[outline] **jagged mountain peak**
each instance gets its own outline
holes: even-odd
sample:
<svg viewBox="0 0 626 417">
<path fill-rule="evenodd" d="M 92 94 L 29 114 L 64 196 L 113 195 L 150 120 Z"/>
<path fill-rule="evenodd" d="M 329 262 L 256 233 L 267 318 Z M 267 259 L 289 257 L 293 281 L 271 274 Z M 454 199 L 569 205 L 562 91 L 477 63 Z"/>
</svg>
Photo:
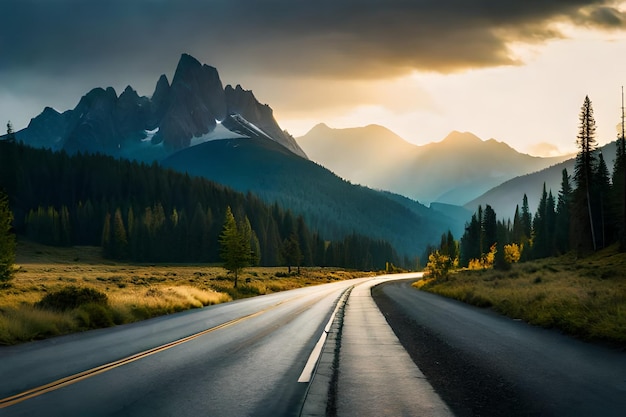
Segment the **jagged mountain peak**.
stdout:
<svg viewBox="0 0 626 417">
<path fill-rule="evenodd" d="M 287 148 L 293 153 L 308 160 L 308 157 L 293 137 L 282 130 L 276 121 L 273 115 L 273 110 L 266 104 L 262 104 L 257 100 L 252 91 L 245 89 L 238 84 L 234 89 L 231 85 L 227 85 L 224 90 L 228 114 L 238 114 L 264 132 L 268 137 Z"/>
<path fill-rule="evenodd" d="M 165 89 L 169 89 L 170 85 L 169 81 L 166 75 L 162 74 L 159 78 L 157 82 L 153 96 L 159 92 Z"/>
<path fill-rule="evenodd" d="M 119 97 L 126 96 L 137 99 L 140 97 L 139 96 L 136 90 L 134 89 L 129 85 L 128 85 L 120 95 Z"/>
<path fill-rule="evenodd" d="M 166 74 L 160 76 L 151 97 L 140 96 L 129 84 L 119 96 L 114 89 L 97 87 L 85 94 L 74 109 L 62 114 L 47 108 L 26 128 L 16 134 L 19 140 L 34 146 L 85 152 L 97 152 L 151 161 L 211 138 L 217 139 L 233 135 L 222 131 L 214 133 L 218 122 L 224 121 L 228 116 L 237 114 L 254 128 L 255 137 L 273 140 L 297 155 L 306 158 L 305 154 L 292 137 L 281 129 L 273 116 L 273 110 L 266 104 L 259 103 L 252 92 L 244 89 L 241 85 L 223 87 L 217 68 L 202 63 L 185 52 L 180 58 L 170 84 Z M 160 145 L 159 149 L 146 149 L 152 145 Z"/>
<path fill-rule="evenodd" d="M 177 68 L 194 67 L 201 66 L 202 64 L 194 57 L 189 54 L 185 53 L 182 53 L 180 58 L 178 64 Z"/>
</svg>

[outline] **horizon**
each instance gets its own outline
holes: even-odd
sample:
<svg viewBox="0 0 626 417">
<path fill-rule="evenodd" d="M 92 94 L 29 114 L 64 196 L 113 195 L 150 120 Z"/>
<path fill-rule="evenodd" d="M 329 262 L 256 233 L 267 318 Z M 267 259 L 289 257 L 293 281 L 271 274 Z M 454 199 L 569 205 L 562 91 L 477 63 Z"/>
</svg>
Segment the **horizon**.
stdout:
<svg viewBox="0 0 626 417">
<path fill-rule="evenodd" d="M 119 93 L 129 84 L 141 95 L 150 96 L 161 73 L 171 81 L 179 55 L 187 52 L 203 63 L 216 67 L 224 84 L 241 85 L 271 107 L 280 126 L 298 138 L 321 122 L 338 129 L 379 124 L 417 146 L 440 141 L 453 131 L 470 132 L 483 140 L 494 139 L 524 153 L 540 157 L 575 154 L 579 110 L 587 94 L 593 103 L 599 147 L 615 140 L 621 113 L 621 88 L 626 79 L 616 62 L 626 50 L 626 1 L 581 1 L 576 4 L 512 2 L 474 5 L 458 0 L 448 0 L 442 4 L 393 2 L 362 5 L 351 0 L 300 6 L 279 0 L 272 10 L 249 0 L 233 4 L 206 4 L 189 0 L 182 5 L 142 0 L 130 5 L 120 0 L 101 5 L 91 4 L 76 8 L 73 0 L 64 0 L 50 4 L 27 5 L 15 0 L 0 2 L 0 11 L 13 18 L 0 30 L 10 59 L 0 66 L 0 117 L 20 131 L 47 106 L 62 112 L 73 108 L 91 88 L 112 86 Z M 233 24 L 242 29 L 231 34 Z"/>
</svg>

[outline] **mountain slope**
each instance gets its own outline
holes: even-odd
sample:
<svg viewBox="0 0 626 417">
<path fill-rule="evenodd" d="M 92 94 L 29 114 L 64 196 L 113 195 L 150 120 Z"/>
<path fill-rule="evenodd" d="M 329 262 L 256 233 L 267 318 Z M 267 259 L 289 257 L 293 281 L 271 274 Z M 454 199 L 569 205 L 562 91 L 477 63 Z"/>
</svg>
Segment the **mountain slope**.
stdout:
<svg viewBox="0 0 626 417">
<path fill-rule="evenodd" d="M 390 242 L 401 255 L 412 256 L 421 255 L 427 245 L 436 242 L 442 233 L 448 230 L 452 223 L 450 219 L 415 202 L 398 203 L 382 193 L 344 181 L 325 168 L 302 158 L 269 140 L 260 139 L 232 139 L 208 142 L 176 153 L 163 161 L 164 166 L 192 175 L 204 177 L 232 187 L 240 191 L 251 191 L 266 201 L 277 202 L 283 207 L 303 215 L 310 226 L 331 239 L 338 239 L 354 232 Z"/>
<path fill-rule="evenodd" d="M 320 163 L 342 177 L 361 184 L 376 188 L 386 189 L 386 178 L 397 165 L 399 161 L 406 161 L 414 153 L 415 146 L 410 144 L 394 133 L 386 128 L 378 125 L 371 125 L 361 128 L 333 129 L 322 123 L 317 125 L 304 136 L 297 139 L 299 143 L 311 159 Z"/>
<path fill-rule="evenodd" d="M 438 202 L 461 205 L 475 198 L 491 188 L 511 178 L 538 170 L 562 161 L 566 158 L 541 158 L 519 153 L 507 145 L 493 140 L 483 141 L 471 133 L 453 132 L 441 142 L 420 146 L 410 144 L 386 129 L 378 126 L 347 129 L 331 129 L 324 125 L 319 125 L 297 140 L 310 157 L 348 180 L 373 187 L 390 190 L 423 202 Z"/>
<path fill-rule="evenodd" d="M 26 127 L 16 133 L 16 138 L 30 146 L 77 152 L 99 153 L 147 161 L 158 160 L 178 150 L 186 148 L 205 140 L 230 115 L 241 115 L 265 133 L 267 137 L 298 155 L 307 158 L 305 154 L 292 137 L 281 129 L 275 119 L 271 108 L 258 102 L 251 91 L 247 91 L 238 85 L 235 89 L 230 86 L 223 87 L 218 73 L 215 68 L 199 62 L 189 55 L 183 54 L 179 61 L 171 85 L 165 75 L 160 76 L 151 98 L 139 96 L 130 85 L 118 96 L 113 88 L 95 88 L 85 95 L 74 109 L 60 113 L 48 107 Z"/>
<path fill-rule="evenodd" d="M 575 162 L 575 157 L 536 172 L 514 178 L 495 187 L 463 206 L 474 213 L 479 204 L 484 207 L 487 203 L 495 210 L 499 218 L 513 218 L 516 205 L 521 206 L 524 193 L 528 198 L 529 208 L 532 213 L 536 211 L 544 184 L 546 184 L 546 191 L 551 190 L 556 199 L 561 187 L 563 169 L 567 169 L 568 175 L 573 178 Z M 616 149 L 616 141 L 599 148 L 604 156 L 609 172 L 612 172 Z"/>
</svg>

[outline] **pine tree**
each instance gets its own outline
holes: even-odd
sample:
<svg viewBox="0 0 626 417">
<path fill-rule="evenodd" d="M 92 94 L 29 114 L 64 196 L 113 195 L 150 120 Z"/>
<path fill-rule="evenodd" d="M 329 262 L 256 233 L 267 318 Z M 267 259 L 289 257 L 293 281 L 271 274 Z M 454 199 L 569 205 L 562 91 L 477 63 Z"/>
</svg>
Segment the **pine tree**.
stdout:
<svg viewBox="0 0 626 417">
<path fill-rule="evenodd" d="M 520 243 L 525 244 L 530 239 L 532 230 L 532 216 L 529 209 L 528 199 L 526 194 L 524 194 L 523 197 L 521 219 L 521 223 L 522 237 Z"/>
<path fill-rule="evenodd" d="M 566 169 L 563 169 L 562 174 L 561 190 L 559 191 L 558 200 L 556 208 L 555 221 L 555 245 L 557 252 L 563 254 L 570 250 L 570 226 L 572 191 L 570 183 L 570 178 Z"/>
<path fill-rule="evenodd" d="M 16 190 L 16 185 L 17 155 L 15 141 L 15 136 L 10 121 L 7 124 L 7 134 L 5 140 L 0 141 L 0 190 L 4 190 L 12 199 L 15 194 Z"/>
<path fill-rule="evenodd" d="M 10 121 L 8 121 L 7 126 L 7 130 L 6 141 L 11 144 L 15 144 L 16 140 L 16 138 L 15 133 L 13 129 L 12 124 Z"/>
<path fill-rule="evenodd" d="M 580 122 L 577 143 L 579 151 L 576 157 L 574 180 L 576 184 L 576 189 L 574 193 L 572 210 L 572 226 L 574 231 L 572 235 L 575 239 L 574 246 L 579 254 L 589 249 L 597 250 L 596 229 L 594 223 L 594 214 L 592 208 L 592 189 L 594 173 L 594 168 L 596 164 L 596 147 L 595 132 L 596 128 L 592 105 L 590 99 L 586 95 L 579 117 Z"/>
<path fill-rule="evenodd" d="M 484 212 L 483 225 L 483 241 L 482 245 L 484 254 L 487 250 L 487 248 L 491 248 L 494 244 L 498 242 L 498 238 L 497 217 L 496 213 L 490 205 L 486 205 Z"/>
<path fill-rule="evenodd" d="M 114 214 L 113 223 L 112 235 L 111 239 L 112 249 L 112 254 L 113 258 L 119 260 L 126 259 L 128 255 L 128 239 L 125 227 L 120 208 L 117 208 Z"/>
<path fill-rule="evenodd" d="M 506 251 L 505 247 L 510 243 L 511 230 L 510 227 L 510 220 L 508 224 L 503 221 L 497 221 L 497 241 L 496 252 L 494 258 L 494 269 L 503 270 L 509 270 L 511 267 L 511 262 L 507 261 L 506 256 Z"/>
<path fill-rule="evenodd" d="M 616 218 L 617 232 L 621 251 L 626 251 L 626 137 L 624 115 L 623 90 L 622 88 L 622 115 L 621 132 L 618 134 L 616 154 L 612 176 L 613 192 L 613 199 L 614 214 Z"/>
<path fill-rule="evenodd" d="M 549 222 L 553 216 L 554 200 L 550 192 L 550 199 L 546 190 L 546 184 L 544 183 L 541 197 L 533 222 L 533 242 L 532 249 L 533 257 L 536 259 L 547 257 L 551 255 L 551 235 Z"/>
<path fill-rule="evenodd" d="M 512 234 L 512 241 L 518 244 L 521 242 L 522 238 L 522 229 L 521 218 L 519 212 L 519 205 L 516 205 L 515 211 L 513 219 Z"/>
<path fill-rule="evenodd" d="M 460 266 L 467 266 L 472 259 L 479 259 L 482 255 L 482 209 L 479 205 L 478 211 L 472 215 L 470 222 L 466 225 L 464 234 L 460 242 Z"/>
<path fill-rule="evenodd" d="M 108 212 L 105 217 L 102 232 L 101 246 L 103 251 L 103 256 L 106 258 L 113 258 L 113 252 L 111 228 L 111 216 Z"/>
<path fill-rule="evenodd" d="M 13 226 L 13 215 L 10 209 L 7 195 L 0 190 L 0 282 L 5 282 L 11 280 L 13 277 L 14 272 L 15 252 L 16 243 L 12 228 Z"/>
<path fill-rule="evenodd" d="M 299 241 L 298 237 L 293 233 L 291 236 L 285 239 L 282 245 L 281 251 L 281 255 L 283 262 L 288 268 L 288 272 L 291 273 L 291 267 L 296 265 L 298 274 L 300 274 L 300 266 L 303 256 L 300 248 Z"/>
<path fill-rule="evenodd" d="M 602 153 L 600 152 L 598 156 L 598 163 L 597 170 L 594 176 L 594 188 L 593 192 L 595 205 L 596 223 L 598 226 L 599 236 L 597 236 L 598 246 L 601 248 L 606 247 L 609 242 L 613 241 L 613 230 L 612 223 L 614 218 L 611 214 L 610 196 L 612 192 L 609 172 Z"/>
<path fill-rule="evenodd" d="M 626 138 L 622 137 L 618 138 L 616 157 L 612 176 L 613 192 L 613 198 L 612 198 L 617 229 L 620 251 L 626 251 Z"/>
<path fill-rule="evenodd" d="M 249 220 L 247 216 L 245 216 L 243 221 L 239 222 L 238 228 L 243 239 L 245 243 L 246 242 L 250 249 L 250 256 L 249 263 L 253 266 L 259 265 L 261 260 L 260 245 L 258 238 L 256 234 L 252 228 Z"/>
<path fill-rule="evenodd" d="M 220 248 L 220 256 L 226 269 L 234 274 L 234 287 L 237 288 L 238 284 L 238 277 L 240 272 L 249 265 L 250 259 L 250 247 L 249 240 L 246 240 L 238 227 L 230 206 L 228 206 L 225 215 L 225 219 L 222 232 L 219 238 Z"/>
</svg>

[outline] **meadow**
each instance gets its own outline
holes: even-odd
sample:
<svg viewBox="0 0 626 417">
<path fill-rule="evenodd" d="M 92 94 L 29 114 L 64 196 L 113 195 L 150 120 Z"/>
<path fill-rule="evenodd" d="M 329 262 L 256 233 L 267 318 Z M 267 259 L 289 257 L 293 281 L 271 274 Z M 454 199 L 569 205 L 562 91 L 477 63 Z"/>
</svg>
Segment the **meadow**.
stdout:
<svg viewBox="0 0 626 417">
<path fill-rule="evenodd" d="M 413 284 L 418 288 L 478 306 L 492 309 L 501 314 L 539 326 L 557 329 L 584 340 L 609 343 L 626 349 L 626 254 L 620 252 L 613 246 L 587 257 L 577 258 L 572 254 L 512 265 L 510 271 L 486 270 L 461 270 L 450 273 L 447 280 L 432 281 L 427 279 Z"/>
<path fill-rule="evenodd" d="M 17 253 L 17 272 L 14 279 L 0 289 L 0 345 L 15 344 L 70 333 L 133 322 L 189 309 L 227 302 L 232 300 L 358 277 L 372 275 L 372 273 L 323 268 L 301 268 L 301 275 L 288 274 L 286 267 L 267 268 L 263 267 L 246 268 L 240 278 L 238 288 L 233 288 L 233 276 L 220 266 L 200 264 L 188 265 L 144 265 L 110 262 L 102 258 L 100 248 L 92 247 L 56 248 L 20 241 Z M 51 303 L 41 302 L 45 299 L 67 300 L 67 292 L 84 294 L 86 288 L 91 295 L 106 295 L 104 303 L 101 298 L 86 299 L 78 305 L 68 305 L 64 308 L 51 308 Z"/>
</svg>

